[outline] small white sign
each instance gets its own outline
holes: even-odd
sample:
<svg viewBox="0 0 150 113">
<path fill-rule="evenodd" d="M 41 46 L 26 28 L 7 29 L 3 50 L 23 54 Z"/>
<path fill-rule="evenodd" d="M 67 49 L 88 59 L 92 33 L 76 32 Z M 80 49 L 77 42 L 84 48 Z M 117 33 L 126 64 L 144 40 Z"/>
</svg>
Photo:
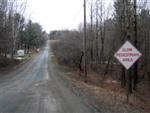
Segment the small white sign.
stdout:
<svg viewBox="0 0 150 113">
<path fill-rule="evenodd" d="M 17 52 L 17 56 L 23 57 L 24 55 L 25 57 L 25 51 L 23 50 L 18 50 Z"/>
<path fill-rule="evenodd" d="M 128 41 L 126 41 L 120 49 L 116 52 L 114 56 L 127 70 L 143 55 Z"/>
</svg>

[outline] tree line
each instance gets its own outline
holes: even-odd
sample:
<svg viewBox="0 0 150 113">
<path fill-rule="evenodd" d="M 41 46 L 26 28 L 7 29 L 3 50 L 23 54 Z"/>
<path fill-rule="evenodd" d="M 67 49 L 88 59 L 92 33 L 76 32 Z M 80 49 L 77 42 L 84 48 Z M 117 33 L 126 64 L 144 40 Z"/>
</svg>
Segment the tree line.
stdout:
<svg viewBox="0 0 150 113">
<path fill-rule="evenodd" d="M 91 69 L 97 72 L 105 78 L 109 74 L 116 76 L 119 81 L 121 81 L 121 87 L 128 87 L 130 93 L 135 90 L 138 83 L 142 80 L 150 80 L 150 38 L 149 40 L 150 32 L 150 10 L 148 6 L 148 2 L 146 0 L 142 2 L 140 0 L 136 0 L 136 5 L 134 0 L 115 0 L 112 8 L 115 11 L 111 12 L 109 8 L 106 8 L 104 0 L 92 0 L 89 2 L 89 6 L 88 10 L 90 22 L 87 23 L 87 48 L 86 46 L 87 55 L 88 69 Z M 78 30 L 74 30 L 70 31 L 68 30 L 52 31 L 49 35 L 51 40 L 57 40 L 56 42 L 51 44 L 53 50 L 56 56 L 60 62 L 79 69 L 81 71 L 83 71 L 83 56 L 84 58 L 83 49 L 83 33 L 84 33 L 82 24 L 80 25 Z M 114 54 L 127 39 L 138 49 L 139 49 L 142 54 L 142 58 L 134 65 L 130 71 L 130 77 L 126 72 L 124 67 L 119 64 L 113 56 Z"/>
<path fill-rule="evenodd" d="M 7 65 L 7 63 L 9 60 L 13 60 L 17 50 L 20 49 L 24 49 L 27 54 L 31 48 L 37 48 L 43 45 L 45 41 L 45 33 L 42 29 L 41 25 L 37 24 L 39 23 L 33 23 L 30 19 L 29 21 L 23 16 L 26 9 L 26 7 L 27 1 L 25 0 L 19 1 L 21 0 L 0 0 L 0 64 L 3 65 Z"/>
</svg>

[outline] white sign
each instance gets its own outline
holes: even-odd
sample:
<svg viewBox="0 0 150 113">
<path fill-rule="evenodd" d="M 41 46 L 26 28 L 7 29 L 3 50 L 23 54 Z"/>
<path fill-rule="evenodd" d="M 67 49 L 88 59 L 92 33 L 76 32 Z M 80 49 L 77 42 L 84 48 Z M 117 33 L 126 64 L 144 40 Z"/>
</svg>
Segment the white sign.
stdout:
<svg viewBox="0 0 150 113">
<path fill-rule="evenodd" d="M 23 50 L 18 50 L 17 52 L 17 56 L 23 57 L 24 55 L 25 57 L 25 51 Z"/>
<path fill-rule="evenodd" d="M 127 70 L 139 59 L 142 55 L 129 41 L 126 41 L 123 45 L 115 54 L 116 55 L 114 55 L 117 60 L 119 60 L 119 61 Z"/>
</svg>

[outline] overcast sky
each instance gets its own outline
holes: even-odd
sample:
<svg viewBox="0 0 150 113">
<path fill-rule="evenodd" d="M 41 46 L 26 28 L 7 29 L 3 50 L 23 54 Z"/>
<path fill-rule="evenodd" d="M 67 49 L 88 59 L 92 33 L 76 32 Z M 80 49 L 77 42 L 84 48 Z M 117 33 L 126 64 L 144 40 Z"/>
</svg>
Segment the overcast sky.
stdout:
<svg viewBox="0 0 150 113">
<path fill-rule="evenodd" d="M 26 11 L 27 15 L 27 19 L 28 18 L 34 21 L 32 22 L 36 22 L 40 23 L 47 32 L 51 30 L 68 29 L 70 29 L 77 28 L 78 24 L 82 22 L 82 14 L 83 0 L 28 0 L 28 3 Z"/>
<path fill-rule="evenodd" d="M 26 12 L 26 18 L 30 19 L 34 22 L 37 22 L 42 25 L 43 29 L 47 31 L 48 32 L 52 30 L 69 29 L 77 29 L 79 24 L 83 22 L 83 0 L 28 0 L 28 2 Z M 108 1 L 114 1 L 112 0 L 105 0 Z"/>
</svg>

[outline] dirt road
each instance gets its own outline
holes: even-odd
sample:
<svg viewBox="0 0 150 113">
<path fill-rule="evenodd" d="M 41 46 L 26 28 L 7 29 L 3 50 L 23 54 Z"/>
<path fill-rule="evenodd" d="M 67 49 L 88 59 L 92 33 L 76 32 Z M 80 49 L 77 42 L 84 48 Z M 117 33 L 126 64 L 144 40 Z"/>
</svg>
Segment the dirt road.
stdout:
<svg viewBox="0 0 150 113">
<path fill-rule="evenodd" d="M 55 69 L 53 64 L 51 60 L 52 53 L 50 52 L 49 51 L 49 44 L 47 44 L 47 48 L 46 46 L 39 54 L 36 58 L 22 66 L 17 69 L 9 74 L 1 76 L 0 77 L 0 113 L 94 113 L 92 109 L 84 103 L 80 97 L 76 96 L 72 91 L 63 84 L 64 80 L 61 80 L 60 73 L 59 71 L 59 76 L 57 75 L 58 70 Z"/>
</svg>

